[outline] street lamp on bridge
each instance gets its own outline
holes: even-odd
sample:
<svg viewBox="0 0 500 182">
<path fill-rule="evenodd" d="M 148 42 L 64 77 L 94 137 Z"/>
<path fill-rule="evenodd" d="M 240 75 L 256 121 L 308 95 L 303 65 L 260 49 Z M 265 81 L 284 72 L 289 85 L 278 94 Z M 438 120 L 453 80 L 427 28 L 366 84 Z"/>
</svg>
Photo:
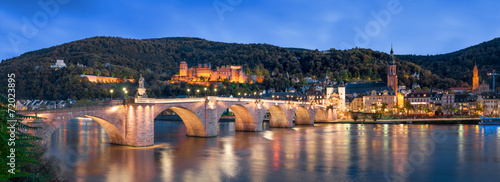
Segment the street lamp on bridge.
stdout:
<svg viewBox="0 0 500 182">
<path fill-rule="evenodd" d="M 197 96 L 199 94 L 200 90 L 198 88 L 196 92 L 197 92 Z"/>
<path fill-rule="evenodd" d="M 121 90 L 124 92 L 124 99 L 126 99 L 126 96 L 128 92 L 126 88 L 125 87 Z"/>
<path fill-rule="evenodd" d="M 111 98 L 111 102 L 113 99 L 113 94 L 114 90 L 112 88 L 110 91 Z"/>
<path fill-rule="evenodd" d="M 216 92 L 217 94 L 217 88 L 214 88 L 214 92 L 215 94 L 213 95 L 217 96 Z"/>
<path fill-rule="evenodd" d="M 207 94 L 207 88 L 206 87 L 204 88 L 205 94 L 205 98 Z"/>
</svg>

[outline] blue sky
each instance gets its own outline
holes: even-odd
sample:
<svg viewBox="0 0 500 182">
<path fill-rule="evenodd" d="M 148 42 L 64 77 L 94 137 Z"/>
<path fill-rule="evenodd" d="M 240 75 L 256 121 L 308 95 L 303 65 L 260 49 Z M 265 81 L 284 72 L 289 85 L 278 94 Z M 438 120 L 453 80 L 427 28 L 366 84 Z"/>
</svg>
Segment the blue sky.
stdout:
<svg viewBox="0 0 500 182">
<path fill-rule="evenodd" d="M 215 41 L 243 43 L 266 43 L 279 46 L 326 50 L 331 48 L 344 49 L 355 47 L 369 48 L 388 53 L 392 42 L 396 54 L 438 54 L 456 51 L 500 36 L 500 1 L 486 0 L 469 1 L 449 0 L 436 1 L 426 0 L 390 0 L 372 1 L 350 0 L 266 0 L 148 0 L 136 1 L 128 0 L 116 1 L 94 0 L 50 0 L 30 1 L 26 0 L 0 2 L 0 60 L 18 56 L 23 53 L 94 36 L 115 36 L 136 39 L 185 36 L 198 37 Z M 42 6 L 37 2 L 44 2 L 51 6 Z"/>
</svg>

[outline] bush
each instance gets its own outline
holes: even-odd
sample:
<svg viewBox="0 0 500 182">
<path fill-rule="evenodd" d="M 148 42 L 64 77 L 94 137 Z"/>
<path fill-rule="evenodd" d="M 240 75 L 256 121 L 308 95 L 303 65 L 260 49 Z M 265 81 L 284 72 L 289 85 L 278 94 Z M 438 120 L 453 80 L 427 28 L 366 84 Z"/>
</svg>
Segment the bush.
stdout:
<svg viewBox="0 0 500 182">
<path fill-rule="evenodd" d="M 358 115 L 357 114 L 353 114 L 352 117 L 353 120 L 356 121 L 358 120 Z"/>
</svg>

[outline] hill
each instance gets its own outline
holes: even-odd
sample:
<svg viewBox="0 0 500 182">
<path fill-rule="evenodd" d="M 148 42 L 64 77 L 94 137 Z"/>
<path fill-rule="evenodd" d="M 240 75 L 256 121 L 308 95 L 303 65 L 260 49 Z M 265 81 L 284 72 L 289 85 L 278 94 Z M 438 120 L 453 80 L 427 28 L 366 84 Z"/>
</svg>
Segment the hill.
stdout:
<svg viewBox="0 0 500 182">
<path fill-rule="evenodd" d="M 427 69 L 441 77 L 446 78 L 451 78 L 472 85 L 472 72 L 475 64 L 477 63 L 480 80 L 484 80 L 492 86 L 492 77 L 485 75 L 493 70 L 500 72 L 500 38 L 495 38 L 495 39 L 476 45 L 454 52 L 445 54 L 425 56 L 409 55 L 398 55 L 397 57 L 403 60 L 411 62 L 422 66 L 422 68 Z M 500 79 L 497 79 L 496 85 L 500 85 Z"/>
<path fill-rule="evenodd" d="M 388 54 L 368 49 L 337 50 L 332 49 L 327 52 L 312 50 L 283 48 L 266 44 L 243 44 L 216 42 L 197 38 L 165 38 L 137 40 L 114 37 L 93 37 L 26 53 L 16 57 L 2 61 L 0 65 L 0 74 L 5 75 L 12 72 L 16 74 L 17 84 L 17 98 L 60 99 L 73 98 L 77 99 L 101 97 L 108 97 L 110 88 L 119 89 L 121 85 L 91 83 L 86 80 L 80 81 L 80 74 L 88 74 L 128 78 L 137 78 L 139 74 L 143 74 L 147 81 L 148 95 L 156 97 L 166 97 L 185 93 L 177 86 L 168 86 L 162 82 L 170 79 L 172 75 L 177 74 L 180 61 L 184 60 L 191 66 L 201 63 L 211 62 L 213 66 L 230 65 L 242 65 L 247 73 L 260 75 L 265 77 L 264 84 L 252 87 L 243 85 L 242 88 L 253 90 L 267 88 L 274 88 L 278 91 L 283 91 L 287 87 L 300 87 L 303 83 L 291 83 L 290 79 L 294 77 L 302 78 L 308 76 L 319 78 L 324 78 L 327 72 L 329 77 L 335 80 L 362 81 L 386 81 Z M 397 56 L 398 76 L 400 84 L 409 86 L 413 83 L 418 83 L 425 87 L 444 88 L 459 85 L 458 81 L 448 78 L 444 79 L 413 63 L 399 60 Z M 56 59 L 64 59 L 68 67 L 56 70 L 50 69 L 50 65 L 54 64 Z M 413 77 L 411 73 L 420 73 L 420 78 Z M 240 85 L 232 85 L 233 90 L 240 89 Z M 5 77 L 1 77 L 0 81 L 7 82 Z M 78 63 L 87 67 L 77 67 Z M 3 94 L 6 88 L 0 88 Z"/>
</svg>

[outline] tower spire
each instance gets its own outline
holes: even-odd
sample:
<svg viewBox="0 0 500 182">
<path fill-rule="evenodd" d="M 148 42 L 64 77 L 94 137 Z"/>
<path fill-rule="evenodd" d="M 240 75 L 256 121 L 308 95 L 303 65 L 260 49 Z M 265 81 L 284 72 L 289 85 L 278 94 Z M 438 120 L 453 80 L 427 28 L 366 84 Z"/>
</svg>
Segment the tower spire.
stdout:
<svg viewBox="0 0 500 182">
<path fill-rule="evenodd" d="M 398 81 L 396 71 L 396 66 L 395 61 L 393 48 L 391 43 L 391 49 L 390 53 L 391 55 L 388 62 L 387 82 L 387 86 L 391 87 L 395 93 L 397 93 L 398 85 Z"/>
</svg>

